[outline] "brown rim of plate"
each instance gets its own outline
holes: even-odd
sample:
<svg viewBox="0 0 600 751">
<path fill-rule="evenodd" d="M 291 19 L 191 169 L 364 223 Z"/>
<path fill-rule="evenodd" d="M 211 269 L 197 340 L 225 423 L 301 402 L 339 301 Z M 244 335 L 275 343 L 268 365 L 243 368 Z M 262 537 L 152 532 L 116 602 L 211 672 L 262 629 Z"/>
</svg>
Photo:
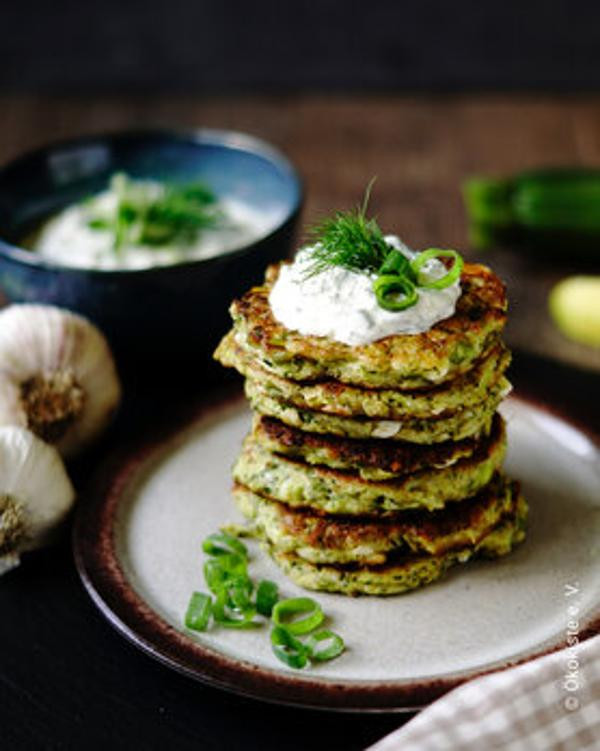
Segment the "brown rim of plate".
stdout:
<svg viewBox="0 0 600 751">
<path fill-rule="evenodd" d="M 273 703 L 313 709 L 347 712 L 411 712 L 419 709 L 466 681 L 523 663 L 561 649 L 565 644 L 561 641 L 543 644 L 538 651 L 491 663 L 475 670 L 460 671 L 435 677 L 402 681 L 343 681 L 319 677 L 309 673 L 295 674 L 285 670 L 270 669 L 230 657 L 191 639 L 165 621 L 136 592 L 127 579 L 120 565 L 114 539 L 115 520 L 124 492 L 136 474 L 152 456 L 163 449 L 168 439 L 200 419 L 242 399 L 238 388 L 212 397 L 210 401 L 189 417 L 168 429 L 162 428 L 140 448 L 132 444 L 117 450 L 98 471 L 85 498 L 80 501 L 73 530 L 73 545 L 76 567 L 88 594 L 108 622 L 128 640 L 155 659 L 178 672 L 207 684 L 240 695 Z M 512 396 L 510 400 L 525 403 L 566 422 L 585 434 L 600 449 L 600 437 L 554 410 L 532 399 Z M 600 609 L 596 609 L 582 626 L 578 637 L 582 641 L 600 633 Z"/>
</svg>

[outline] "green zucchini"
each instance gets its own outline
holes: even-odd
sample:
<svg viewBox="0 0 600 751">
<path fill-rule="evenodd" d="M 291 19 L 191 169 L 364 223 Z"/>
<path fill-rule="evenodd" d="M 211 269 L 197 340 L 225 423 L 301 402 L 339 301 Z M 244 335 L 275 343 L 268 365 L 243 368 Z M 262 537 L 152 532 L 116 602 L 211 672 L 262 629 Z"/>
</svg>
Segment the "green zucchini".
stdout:
<svg viewBox="0 0 600 751">
<path fill-rule="evenodd" d="M 584 168 L 555 168 L 521 173 L 510 178 L 500 179 L 477 177 L 467 180 L 463 186 L 463 194 L 470 225 L 471 243 L 481 249 L 503 242 L 520 242 L 547 247 L 558 246 L 568 247 L 571 252 L 594 249 L 600 255 L 600 170 Z"/>
</svg>

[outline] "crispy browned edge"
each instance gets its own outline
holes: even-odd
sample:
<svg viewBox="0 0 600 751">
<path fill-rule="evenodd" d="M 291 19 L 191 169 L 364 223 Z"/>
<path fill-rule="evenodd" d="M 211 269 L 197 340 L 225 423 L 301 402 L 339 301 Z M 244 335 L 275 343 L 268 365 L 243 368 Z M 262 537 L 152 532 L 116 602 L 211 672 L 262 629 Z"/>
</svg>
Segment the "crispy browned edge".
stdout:
<svg viewBox="0 0 600 751">
<path fill-rule="evenodd" d="M 361 440 L 308 432 L 287 425 L 274 417 L 260 415 L 255 418 L 258 426 L 258 431 L 263 430 L 270 439 L 292 450 L 303 446 L 316 449 L 325 449 L 342 462 L 357 467 L 381 469 L 399 474 L 403 474 L 438 465 L 452 459 L 459 451 L 465 456 L 471 456 L 476 452 L 481 440 L 481 436 L 472 436 L 456 441 L 446 441 L 436 444 L 418 444 L 402 441 L 391 442 L 385 439 L 374 438 Z M 492 420 L 491 433 L 497 433 L 502 419 L 497 412 Z"/>
</svg>

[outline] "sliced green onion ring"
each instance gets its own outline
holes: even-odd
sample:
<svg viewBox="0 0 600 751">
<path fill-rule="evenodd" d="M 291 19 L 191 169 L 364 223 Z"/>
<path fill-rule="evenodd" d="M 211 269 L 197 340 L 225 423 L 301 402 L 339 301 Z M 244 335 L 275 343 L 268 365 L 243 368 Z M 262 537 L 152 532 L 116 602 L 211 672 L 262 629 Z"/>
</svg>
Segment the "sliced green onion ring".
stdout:
<svg viewBox="0 0 600 751">
<path fill-rule="evenodd" d="M 411 280 L 406 277 L 387 274 L 376 278 L 373 283 L 373 289 L 380 307 L 392 311 L 399 311 L 404 310 L 415 305 L 418 299 L 418 294 L 414 284 Z"/>
<path fill-rule="evenodd" d="M 260 580 L 257 587 L 248 574 L 248 559 L 246 547 L 229 533 L 211 535 L 203 541 L 203 549 L 209 556 L 204 563 L 204 572 L 206 583 L 214 596 L 200 592 L 193 592 L 188 605 L 184 619 L 186 628 L 196 631 L 206 631 L 212 619 L 213 624 L 232 629 L 251 629 L 265 622 L 255 617 L 259 615 L 272 618 L 271 642 L 273 652 L 278 659 L 290 667 L 297 669 L 305 668 L 310 661 L 321 662 L 335 658 L 344 651 L 345 645 L 342 637 L 327 629 L 316 631 L 324 621 L 325 616 L 319 603 L 308 597 L 297 597 L 278 601 L 278 584 L 269 580 Z M 307 639 L 299 639 L 300 635 L 308 635 Z"/>
<path fill-rule="evenodd" d="M 246 558 L 248 554 L 246 546 L 237 538 L 224 532 L 209 535 L 202 543 L 202 548 L 205 553 L 215 556 L 225 555 L 229 555 L 234 553 Z"/>
<path fill-rule="evenodd" d="M 271 642 L 273 651 L 277 658 L 286 664 L 290 667 L 298 669 L 304 668 L 308 664 L 309 655 L 307 647 L 299 640 L 294 637 L 287 628 L 276 626 L 271 630 Z"/>
<path fill-rule="evenodd" d="M 234 609 L 242 612 L 253 606 L 251 598 L 254 587 L 252 580 L 248 577 L 235 577 L 224 586 L 228 594 L 227 604 Z"/>
<path fill-rule="evenodd" d="M 227 590 L 221 590 L 217 595 L 213 608 L 213 615 L 215 622 L 224 627 L 229 628 L 245 629 L 255 627 L 261 624 L 253 620 L 257 610 L 251 605 L 242 610 L 237 610 L 233 611 L 228 605 L 229 595 Z"/>
<path fill-rule="evenodd" d="M 218 594 L 232 579 L 241 577 L 248 578 L 247 573 L 246 559 L 236 554 L 225 554 L 213 557 L 205 561 L 204 566 L 204 575 L 206 583 L 211 592 Z"/>
<path fill-rule="evenodd" d="M 184 621 L 186 627 L 191 630 L 200 631 L 206 630 L 212 611 L 212 601 L 210 596 L 206 594 L 198 592 L 194 592 L 191 597 L 186 613 Z"/>
<path fill-rule="evenodd" d="M 323 630 L 309 636 L 306 642 L 306 646 L 308 650 L 311 660 L 319 662 L 331 660 L 339 655 L 344 651 L 345 647 L 343 639 L 337 634 L 329 630 Z M 317 649 L 318 644 L 325 641 L 331 644 L 320 649 Z"/>
<path fill-rule="evenodd" d="M 406 277 L 413 281 L 413 272 L 411 268 L 409 259 L 400 251 L 394 248 L 390 250 L 378 271 L 378 275 L 396 275 Z"/>
<path fill-rule="evenodd" d="M 462 256 L 454 250 L 447 250 L 432 248 L 419 253 L 410 263 L 411 268 L 416 276 L 418 286 L 427 289 L 443 289 L 451 285 L 460 278 L 464 263 Z M 444 257 L 453 259 L 453 263 L 449 271 L 443 277 L 430 281 L 424 279 L 420 273 L 421 268 L 430 260 Z"/>
<path fill-rule="evenodd" d="M 256 593 L 256 608 L 258 613 L 269 618 L 271 616 L 273 608 L 278 600 L 278 588 L 277 584 L 269 580 L 261 580 L 258 585 Z"/>
<path fill-rule="evenodd" d="M 279 601 L 273 608 L 272 615 L 272 619 L 275 625 L 282 627 L 294 635 L 306 634 L 313 630 L 321 624 L 324 618 L 324 615 L 320 605 L 311 598 L 305 597 L 291 598 Z M 299 614 L 307 614 L 305 618 L 294 618 Z"/>
</svg>

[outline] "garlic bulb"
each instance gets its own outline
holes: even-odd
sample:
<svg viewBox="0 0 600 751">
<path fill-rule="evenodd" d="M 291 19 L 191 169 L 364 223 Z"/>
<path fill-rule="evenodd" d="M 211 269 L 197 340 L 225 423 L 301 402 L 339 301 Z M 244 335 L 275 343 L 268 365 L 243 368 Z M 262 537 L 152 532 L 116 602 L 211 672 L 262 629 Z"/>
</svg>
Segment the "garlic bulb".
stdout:
<svg viewBox="0 0 600 751">
<path fill-rule="evenodd" d="M 0 427 L 0 575 L 18 564 L 20 553 L 40 547 L 51 541 L 53 534 L 72 506 L 75 496 L 73 487 L 67 475 L 59 453 L 28 430 L 20 427 Z"/>
<path fill-rule="evenodd" d="M 9 306 L 0 312 L 0 425 L 19 425 L 28 428 L 42 439 L 54 445 L 64 457 L 72 455 L 95 438 L 106 426 L 120 402 L 121 389 L 111 352 L 105 338 L 95 326 L 81 316 L 52 306 L 21 304 Z"/>
</svg>

